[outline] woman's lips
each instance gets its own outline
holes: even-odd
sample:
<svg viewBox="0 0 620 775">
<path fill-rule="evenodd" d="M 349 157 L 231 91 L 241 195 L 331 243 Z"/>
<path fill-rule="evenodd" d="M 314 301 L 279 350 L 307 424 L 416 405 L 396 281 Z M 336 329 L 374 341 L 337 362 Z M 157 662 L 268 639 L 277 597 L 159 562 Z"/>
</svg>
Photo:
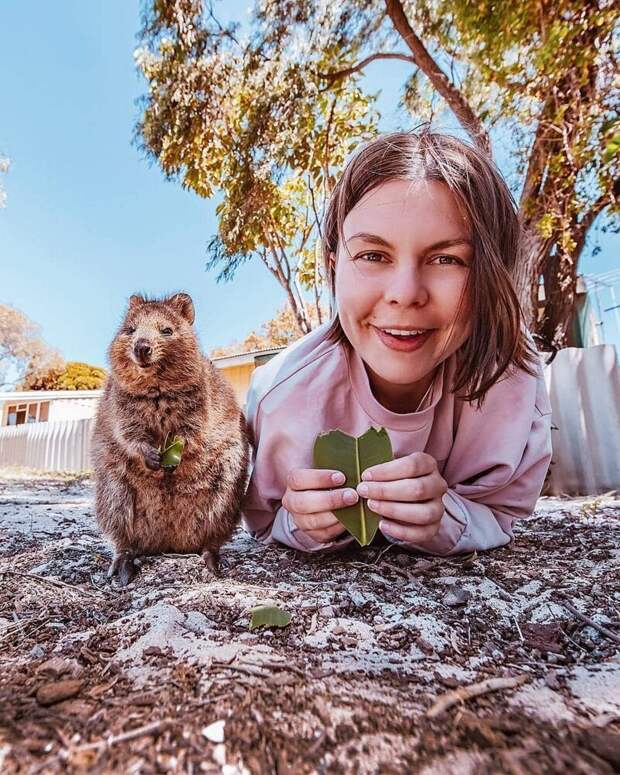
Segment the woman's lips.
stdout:
<svg viewBox="0 0 620 775">
<path fill-rule="evenodd" d="M 421 334 L 413 336 L 400 337 L 390 334 L 379 328 L 373 327 L 379 338 L 390 349 L 402 352 L 413 352 L 423 347 L 426 342 L 434 332 L 435 329 L 430 329 Z"/>
</svg>

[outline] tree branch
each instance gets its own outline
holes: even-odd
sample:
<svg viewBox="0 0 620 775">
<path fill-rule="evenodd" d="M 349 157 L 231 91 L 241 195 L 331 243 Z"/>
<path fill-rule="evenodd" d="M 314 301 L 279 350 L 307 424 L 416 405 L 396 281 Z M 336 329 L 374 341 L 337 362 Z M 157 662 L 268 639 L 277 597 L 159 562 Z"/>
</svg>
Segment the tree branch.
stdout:
<svg viewBox="0 0 620 775">
<path fill-rule="evenodd" d="M 460 123 L 477 145 L 490 155 L 491 149 L 489 137 L 482 123 L 458 88 L 450 80 L 437 64 L 411 26 L 408 20 L 400 0 L 385 0 L 387 13 L 397 31 L 412 53 L 414 62 L 426 75 L 434 88 L 446 102 Z"/>
<path fill-rule="evenodd" d="M 342 70 L 325 73 L 318 73 L 318 76 L 324 80 L 333 81 L 339 80 L 361 70 L 375 60 L 390 59 L 396 59 L 409 62 L 415 64 L 415 59 L 411 56 L 403 53 L 395 52 L 381 52 L 370 55 L 358 63 Z"/>
<path fill-rule="evenodd" d="M 614 199 L 613 192 L 607 192 L 599 197 L 592 205 L 580 221 L 575 224 L 573 231 L 573 236 L 575 243 L 574 257 L 576 263 L 584 247 L 587 235 L 589 230 L 600 213 L 607 207 L 613 204 Z"/>
</svg>

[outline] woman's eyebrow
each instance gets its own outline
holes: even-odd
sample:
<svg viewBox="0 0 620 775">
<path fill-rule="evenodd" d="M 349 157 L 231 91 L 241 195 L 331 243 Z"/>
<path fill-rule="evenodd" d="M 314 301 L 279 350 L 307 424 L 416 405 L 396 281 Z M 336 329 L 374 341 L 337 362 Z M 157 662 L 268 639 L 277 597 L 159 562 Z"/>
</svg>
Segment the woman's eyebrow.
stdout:
<svg viewBox="0 0 620 775">
<path fill-rule="evenodd" d="M 440 249 L 457 246 L 458 245 L 467 245 L 473 248 L 473 242 L 468 238 L 464 237 L 460 237 L 451 239 L 443 240 L 434 243 L 427 248 L 427 251 Z"/>
<path fill-rule="evenodd" d="M 347 243 L 355 239 L 361 239 L 365 241 L 381 245 L 389 248 L 393 247 L 389 242 L 382 237 L 378 235 L 373 234 L 364 232 L 360 232 L 353 235 L 346 240 Z"/>
</svg>

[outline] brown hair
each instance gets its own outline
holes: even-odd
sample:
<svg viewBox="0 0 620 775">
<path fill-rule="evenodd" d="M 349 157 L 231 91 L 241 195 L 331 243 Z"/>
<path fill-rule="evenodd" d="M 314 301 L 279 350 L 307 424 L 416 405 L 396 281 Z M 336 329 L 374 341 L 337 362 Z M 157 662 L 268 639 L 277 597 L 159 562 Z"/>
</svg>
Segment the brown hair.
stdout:
<svg viewBox="0 0 620 775">
<path fill-rule="evenodd" d="M 416 132 L 398 132 L 385 135 L 364 146 L 347 164 L 341 178 L 335 187 L 326 213 L 323 230 L 323 258 L 331 295 L 335 295 L 335 271 L 329 256 L 336 254 L 346 216 L 369 191 L 392 179 L 426 180 L 444 183 L 456 197 L 472 228 L 474 255 L 465 291 L 472 317 L 471 333 L 457 352 L 457 364 L 453 392 L 464 390 L 463 400 L 482 402 L 486 393 L 511 365 L 535 376 L 536 352 L 528 339 L 521 310 L 511 277 L 520 255 L 521 230 L 514 200 L 498 169 L 486 154 L 455 137 L 424 129 Z M 336 313 L 328 334 L 332 340 L 347 340 Z"/>
</svg>

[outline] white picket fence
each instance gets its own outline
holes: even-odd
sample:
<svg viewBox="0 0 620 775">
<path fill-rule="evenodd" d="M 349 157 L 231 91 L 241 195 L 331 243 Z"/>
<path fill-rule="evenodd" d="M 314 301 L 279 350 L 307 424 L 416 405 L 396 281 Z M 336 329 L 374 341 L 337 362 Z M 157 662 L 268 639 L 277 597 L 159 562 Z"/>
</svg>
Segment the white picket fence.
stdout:
<svg viewBox="0 0 620 775">
<path fill-rule="evenodd" d="M 545 378 L 551 401 L 554 428 L 552 432 L 553 454 L 550 476 L 550 492 L 557 494 L 595 494 L 620 489 L 620 372 L 614 345 L 600 345 L 586 348 L 568 348 L 560 351 L 551 365 L 545 367 Z M 0 428 L 0 465 L 17 465 L 52 471 L 83 471 L 92 467 L 90 460 L 90 436 L 94 422 L 93 418 L 22 425 Z"/>
<path fill-rule="evenodd" d="M 94 418 L 67 420 L 27 424 L 0 428 L 0 465 L 14 465 L 49 471 L 63 471 L 80 472 L 91 468 L 90 455 L 90 440 Z"/>
</svg>

